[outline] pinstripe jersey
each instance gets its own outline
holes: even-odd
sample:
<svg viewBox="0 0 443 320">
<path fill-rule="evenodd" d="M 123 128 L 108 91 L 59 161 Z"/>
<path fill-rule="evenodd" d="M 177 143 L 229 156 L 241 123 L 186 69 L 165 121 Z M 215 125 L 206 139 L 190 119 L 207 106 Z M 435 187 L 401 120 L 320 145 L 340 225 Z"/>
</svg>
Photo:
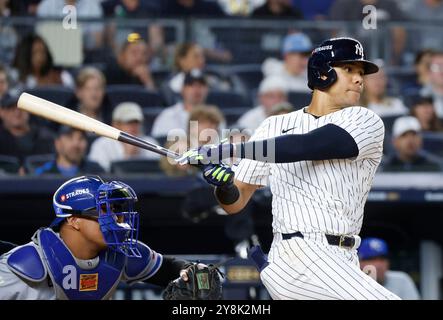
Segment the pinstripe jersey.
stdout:
<svg viewBox="0 0 443 320">
<path fill-rule="evenodd" d="M 319 161 L 303 161 L 280 164 L 260 162 L 246 159 L 241 160 L 238 166 L 234 168 L 237 180 L 254 185 L 269 185 L 273 195 L 272 203 L 273 221 L 272 226 L 275 233 L 291 233 L 297 231 L 310 234 L 317 234 L 321 233 L 354 235 L 359 233 L 362 225 L 364 207 L 372 182 L 374 175 L 382 157 L 384 133 L 384 125 L 379 116 L 365 108 L 356 106 L 346 108 L 317 118 L 302 109 L 291 113 L 267 118 L 254 133 L 250 141 L 270 138 L 286 134 L 304 134 L 328 124 L 334 124 L 345 130 L 354 138 L 359 150 L 359 155 L 353 159 L 339 159 Z"/>
</svg>

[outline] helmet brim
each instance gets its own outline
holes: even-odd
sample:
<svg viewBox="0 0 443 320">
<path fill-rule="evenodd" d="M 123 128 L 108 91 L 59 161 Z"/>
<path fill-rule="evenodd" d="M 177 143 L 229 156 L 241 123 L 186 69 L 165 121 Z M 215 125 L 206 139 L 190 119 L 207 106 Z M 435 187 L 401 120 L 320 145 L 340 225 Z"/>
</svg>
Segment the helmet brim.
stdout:
<svg viewBox="0 0 443 320">
<path fill-rule="evenodd" d="M 332 63 L 335 65 L 335 64 L 354 63 L 362 63 L 364 66 L 364 74 L 366 75 L 376 73 L 379 71 L 379 67 L 374 63 L 370 61 L 366 60 L 343 60 Z"/>
</svg>

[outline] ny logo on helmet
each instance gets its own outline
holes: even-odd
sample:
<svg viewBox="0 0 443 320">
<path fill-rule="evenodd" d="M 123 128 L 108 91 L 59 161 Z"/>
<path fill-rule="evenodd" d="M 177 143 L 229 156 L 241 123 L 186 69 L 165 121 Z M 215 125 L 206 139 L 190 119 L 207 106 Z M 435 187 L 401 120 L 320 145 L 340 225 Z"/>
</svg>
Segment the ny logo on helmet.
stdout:
<svg viewBox="0 0 443 320">
<path fill-rule="evenodd" d="M 363 48 L 361 44 L 359 43 L 355 45 L 356 51 L 355 49 L 355 54 L 359 55 L 359 56 L 363 57 Z"/>
</svg>

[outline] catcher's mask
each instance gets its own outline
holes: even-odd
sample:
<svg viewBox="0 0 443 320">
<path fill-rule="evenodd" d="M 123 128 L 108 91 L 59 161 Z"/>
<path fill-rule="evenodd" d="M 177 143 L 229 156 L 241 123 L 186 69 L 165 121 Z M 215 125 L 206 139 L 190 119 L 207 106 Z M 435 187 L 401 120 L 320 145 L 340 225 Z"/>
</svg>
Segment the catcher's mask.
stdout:
<svg viewBox="0 0 443 320">
<path fill-rule="evenodd" d="M 98 221 L 105 240 L 108 246 L 112 249 L 120 252 L 129 257 L 142 257 L 137 247 L 137 243 L 139 226 L 139 214 L 134 209 L 134 203 L 138 200 L 134 190 L 125 183 L 118 181 L 111 182 L 102 184 L 97 191 L 96 198 L 98 217 Z"/>
<path fill-rule="evenodd" d="M 137 248 L 137 244 L 139 224 L 139 216 L 138 212 L 134 211 L 134 205 L 137 200 L 137 197 L 133 189 L 125 183 L 117 181 L 105 182 L 98 176 L 82 176 L 66 181 L 55 193 L 53 199 L 53 206 L 57 217 L 49 227 L 55 228 L 68 217 L 73 215 L 77 215 L 87 217 L 92 217 L 97 219 L 102 233 L 109 248 L 122 253 L 129 257 L 140 257 L 141 255 Z"/>
</svg>

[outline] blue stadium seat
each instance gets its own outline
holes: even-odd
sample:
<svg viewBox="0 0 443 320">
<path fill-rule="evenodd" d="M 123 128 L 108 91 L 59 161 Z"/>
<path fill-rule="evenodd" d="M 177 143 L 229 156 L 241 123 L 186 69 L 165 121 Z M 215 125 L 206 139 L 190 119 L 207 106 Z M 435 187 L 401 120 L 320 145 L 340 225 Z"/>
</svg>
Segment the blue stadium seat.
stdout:
<svg viewBox="0 0 443 320">
<path fill-rule="evenodd" d="M 252 102 L 242 94 L 235 92 L 221 91 L 211 90 L 208 95 L 206 103 L 209 104 L 218 106 L 221 109 L 227 108 L 238 107 L 252 106 Z"/>
<path fill-rule="evenodd" d="M 111 163 L 111 173 L 117 174 L 140 173 L 158 173 L 162 172 L 162 171 L 159 165 L 159 160 L 135 159 L 133 160 L 127 160 L 115 161 Z"/>
<path fill-rule="evenodd" d="M 40 154 L 38 155 L 31 155 L 26 157 L 24 161 L 24 166 L 27 173 L 32 174 L 34 173 L 36 168 L 40 167 L 44 164 L 55 159 L 55 154 Z"/>
<path fill-rule="evenodd" d="M 263 78 L 263 74 L 262 73 L 260 64 L 247 64 L 243 65 L 235 65 L 231 67 L 231 72 L 234 77 L 238 77 L 239 79 L 245 87 L 246 90 L 250 90 L 257 89 L 259 85 Z"/>
<path fill-rule="evenodd" d="M 443 133 L 424 132 L 423 135 L 423 149 L 433 154 L 443 157 Z"/>
<path fill-rule="evenodd" d="M 0 155 L 0 175 L 5 174 L 17 174 L 19 170 L 20 166 L 20 162 L 18 158 L 12 156 L 6 155 Z"/>
<path fill-rule="evenodd" d="M 72 89 L 62 86 L 43 86 L 25 90 L 25 92 L 50 101 L 63 106 L 73 108 L 76 106 L 67 106 L 67 103 L 74 98 L 74 93 Z"/>
<path fill-rule="evenodd" d="M 110 85 L 105 89 L 112 107 L 114 107 L 120 103 L 129 101 L 134 102 L 138 104 L 142 107 L 156 107 L 164 105 L 163 100 L 161 96 L 158 92 L 150 91 L 142 86 L 134 85 Z"/>
<path fill-rule="evenodd" d="M 288 100 L 294 108 L 294 110 L 298 110 L 306 106 L 310 103 L 312 97 L 311 93 L 299 92 L 292 92 L 292 91 L 288 93 Z"/>
</svg>

